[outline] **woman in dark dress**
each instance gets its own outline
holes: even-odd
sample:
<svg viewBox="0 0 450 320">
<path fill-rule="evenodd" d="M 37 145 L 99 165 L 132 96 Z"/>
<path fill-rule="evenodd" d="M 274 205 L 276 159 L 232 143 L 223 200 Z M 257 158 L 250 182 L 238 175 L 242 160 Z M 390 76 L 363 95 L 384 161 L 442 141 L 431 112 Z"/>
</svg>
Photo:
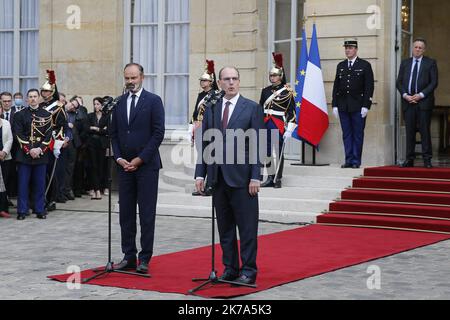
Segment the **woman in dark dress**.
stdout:
<svg viewBox="0 0 450 320">
<path fill-rule="evenodd" d="M 103 99 L 100 97 L 93 98 L 94 112 L 88 114 L 89 134 L 87 141 L 87 147 L 89 158 L 91 171 L 89 175 L 90 176 L 92 192 L 91 194 L 91 198 L 96 200 L 101 199 L 101 188 L 102 176 L 105 171 L 104 169 L 106 150 L 108 146 L 107 135 L 107 129 L 108 119 L 102 112 Z"/>
</svg>

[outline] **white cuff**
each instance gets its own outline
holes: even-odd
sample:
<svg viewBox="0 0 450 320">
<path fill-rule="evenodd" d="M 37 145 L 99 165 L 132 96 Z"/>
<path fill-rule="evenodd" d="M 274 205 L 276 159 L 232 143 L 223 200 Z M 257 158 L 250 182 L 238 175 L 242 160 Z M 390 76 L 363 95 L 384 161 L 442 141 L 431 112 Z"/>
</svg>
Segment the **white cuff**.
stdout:
<svg viewBox="0 0 450 320">
<path fill-rule="evenodd" d="M 298 125 L 293 122 L 289 122 L 287 126 L 287 130 L 286 128 L 287 131 L 293 132 L 297 126 Z"/>
</svg>

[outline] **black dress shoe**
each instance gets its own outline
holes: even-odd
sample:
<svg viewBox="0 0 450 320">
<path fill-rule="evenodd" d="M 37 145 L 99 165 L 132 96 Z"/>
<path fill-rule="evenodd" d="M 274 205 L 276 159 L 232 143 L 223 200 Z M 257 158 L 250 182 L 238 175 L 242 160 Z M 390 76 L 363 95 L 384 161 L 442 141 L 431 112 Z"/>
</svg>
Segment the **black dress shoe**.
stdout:
<svg viewBox="0 0 450 320">
<path fill-rule="evenodd" d="M 273 187 L 274 185 L 273 178 L 274 180 L 274 175 L 269 175 L 266 181 L 265 182 L 261 184 L 261 188 L 268 187 Z"/>
<path fill-rule="evenodd" d="M 344 163 L 346 164 L 341 165 L 341 168 L 352 168 L 352 164 Z"/>
<path fill-rule="evenodd" d="M 414 167 L 414 161 L 410 160 L 408 160 L 404 162 L 399 166 L 403 168 L 410 167 Z"/>
<path fill-rule="evenodd" d="M 282 188 L 282 185 L 281 180 L 278 180 L 274 183 L 273 188 Z"/>
<path fill-rule="evenodd" d="M 192 191 L 192 196 L 200 196 L 203 194 L 199 193 L 201 192 L 195 191 L 193 193 Z"/>
<path fill-rule="evenodd" d="M 354 169 L 358 169 L 361 167 L 359 165 L 353 164 L 352 167 Z"/>
<path fill-rule="evenodd" d="M 47 219 L 47 216 L 44 214 L 38 214 L 37 217 L 39 219 Z"/>
<path fill-rule="evenodd" d="M 140 262 L 139 266 L 136 268 L 136 272 L 142 274 L 148 274 L 149 269 L 148 267 L 148 263 L 146 262 Z"/>
<path fill-rule="evenodd" d="M 61 197 L 60 197 L 56 199 L 56 203 L 66 203 L 67 201 L 65 198 Z"/>
<path fill-rule="evenodd" d="M 211 188 L 207 188 L 204 192 L 203 196 L 211 196 L 212 194 L 212 189 Z"/>
<path fill-rule="evenodd" d="M 433 167 L 431 163 L 431 161 L 428 161 L 424 162 L 424 167 L 427 168 L 432 168 Z"/>
<path fill-rule="evenodd" d="M 17 216 L 17 220 L 24 220 L 26 216 L 27 215 L 20 214 Z"/>
<path fill-rule="evenodd" d="M 48 203 L 45 208 L 46 208 L 46 209 L 48 212 L 56 210 L 56 204 L 53 200 L 52 202 Z"/>
<path fill-rule="evenodd" d="M 242 275 L 238 277 L 238 278 L 233 281 L 235 282 L 250 285 L 255 284 L 256 280 L 256 279 L 243 274 Z"/>
<path fill-rule="evenodd" d="M 219 277 L 219 280 L 230 281 L 234 281 L 237 277 L 238 279 L 238 275 L 232 272 L 226 271 Z"/>
<path fill-rule="evenodd" d="M 136 260 L 133 261 L 129 260 L 125 260 L 125 259 L 113 266 L 114 271 L 115 270 L 135 270 L 137 265 L 136 264 Z"/>
</svg>

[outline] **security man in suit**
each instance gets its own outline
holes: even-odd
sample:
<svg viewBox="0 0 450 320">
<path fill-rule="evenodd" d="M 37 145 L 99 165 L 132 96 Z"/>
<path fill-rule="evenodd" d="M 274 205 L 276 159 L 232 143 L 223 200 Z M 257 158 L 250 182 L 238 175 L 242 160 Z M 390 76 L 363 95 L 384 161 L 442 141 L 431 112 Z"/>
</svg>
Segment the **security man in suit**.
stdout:
<svg viewBox="0 0 450 320">
<path fill-rule="evenodd" d="M 268 187 L 281 188 L 281 182 L 284 163 L 284 157 L 282 150 L 284 140 L 290 138 L 296 126 L 296 121 L 294 92 L 290 86 L 286 84 L 286 78 L 283 66 L 283 57 L 281 53 L 273 53 L 274 60 L 273 65 L 269 73 L 269 79 L 272 84 L 261 91 L 260 104 L 263 108 L 265 116 L 264 120 L 267 134 L 267 160 L 265 164 L 268 172 L 268 178 L 260 187 Z M 276 154 L 278 162 L 274 162 L 273 155 L 273 149 L 277 146 Z M 272 130 L 276 131 L 277 141 L 272 141 Z M 275 172 L 275 168 L 274 164 L 278 163 L 280 160 L 278 172 Z M 277 174 L 276 180 L 274 175 Z"/>
<path fill-rule="evenodd" d="M 402 109 L 404 117 L 406 130 L 406 161 L 399 166 L 404 167 L 413 167 L 415 156 L 416 129 L 418 124 L 421 137 L 422 149 L 422 155 L 425 168 L 432 168 L 431 160 L 432 156 L 432 149 L 430 129 L 432 110 L 434 106 L 434 91 L 438 85 L 438 70 L 436 61 L 423 55 L 426 49 L 426 41 L 423 39 L 416 39 L 413 44 L 412 57 L 402 61 L 399 70 L 396 86 L 402 98 Z"/>
<path fill-rule="evenodd" d="M 114 158 L 118 165 L 119 193 L 119 202 L 122 249 L 124 256 L 123 260 L 114 268 L 118 270 L 135 269 L 139 273 L 148 274 L 150 260 L 153 254 L 154 233 L 155 225 L 159 172 L 162 167 L 159 148 L 164 138 L 165 128 L 165 119 L 163 103 L 160 97 L 143 89 L 144 69 L 140 64 L 130 63 L 124 68 L 124 78 L 128 92 L 121 97 L 113 112 L 110 128 Z M 137 266 L 137 256 L 136 237 L 137 227 L 136 223 L 137 205 L 139 206 L 139 215 L 141 231 L 141 250 L 138 256 L 139 263 Z"/>
<path fill-rule="evenodd" d="M 48 160 L 49 147 L 52 137 L 52 115 L 44 109 L 39 107 L 39 91 L 36 89 L 30 89 L 27 94 L 29 106 L 16 114 L 14 122 L 14 134 L 19 144 L 16 156 L 16 160 L 18 164 L 18 200 L 17 209 L 18 215 L 17 220 L 24 220 L 29 211 L 29 187 L 31 181 L 34 201 L 34 210 L 38 218 L 42 219 L 46 219 L 45 201 L 46 171 Z"/>
<path fill-rule="evenodd" d="M 366 118 L 372 104 L 372 98 L 374 90 L 374 77 L 371 65 L 368 61 L 357 57 L 358 47 L 357 39 L 344 40 L 345 54 L 347 59 L 338 64 L 333 89 L 333 102 L 332 100 L 333 114 L 340 120 L 343 136 L 343 140 L 345 152 L 345 162 L 340 168 L 359 168 L 361 164 Z"/>
<path fill-rule="evenodd" d="M 224 97 L 218 100 L 214 107 L 206 109 L 202 123 L 202 133 L 203 141 L 201 157 L 197 163 L 195 172 L 196 186 L 197 191 L 204 193 L 205 185 L 204 180 L 207 175 L 213 188 L 214 203 L 217 214 L 217 222 L 220 238 L 220 242 L 223 254 L 222 259 L 225 269 L 220 279 L 226 281 L 233 281 L 245 285 L 254 285 L 258 271 L 256 262 L 257 252 L 257 239 L 259 210 L 258 197 L 261 181 L 261 162 L 259 158 L 259 142 L 258 138 L 264 128 L 262 108 L 255 102 L 244 97 L 239 93 L 240 83 L 239 71 L 234 67 L 225 67 L 219 73 L 219 85 L 225 93 Z M 220 159 L 210 160 L 206 152 L 211 146 L 215 148 L 223 148 L 214 155 Z M 209 144 L 208 133 L 217 134 L 217 138 L 224 143 L 218 144 L 214 138 Z M 240 237 L 240 253 L 238 249 L 237 229 Z M 242 264 L 238 263 L 240 255 Z M 251 135 L 257 140 L 251 140 Z M 221 159 L 219 153 L 224 157 Z"/>
</svg>

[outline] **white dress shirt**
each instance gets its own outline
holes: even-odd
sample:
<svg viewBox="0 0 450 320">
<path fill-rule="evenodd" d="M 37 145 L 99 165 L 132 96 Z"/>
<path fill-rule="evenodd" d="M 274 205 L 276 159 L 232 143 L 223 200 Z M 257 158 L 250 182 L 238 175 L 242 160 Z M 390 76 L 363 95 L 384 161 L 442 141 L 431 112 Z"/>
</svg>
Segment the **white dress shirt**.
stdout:
<svg viewBox="0 0 450 320">
<path fill-rule="evenodd" d="M 141 93 L 142 95 L 143 88 L 142 88 L 136 93 L 134 93 L 130 92 L 129 95 L 127 99 L 127 119 L 129 124 L 130 118 L 131 108 L 132 96 L 135 95 L 136 95 L 135 102 L 135 107 L 137 106 Z"/>
<path fill-rule="evenodd" d="M 223 98 L 222 107 L 222 112 L 221 119 L 223 119 L 223 115 L 225 108 L 225 106 L 228 101 L 232 104 L 229 105 L 228 119 L 227 123 L 229 123 L 229 121 L 236 105 L 238 100 L 240 96 L 239 92 L 238 94 L 231 99 L 229 100 L 225 99 L 225 97 Z"/>
<path fill-rule="evenodd" d="M 416 63 L 416 60 L 418 60 L 417 73 L 417 81 L 420 71 L 420 69 L 423 56 L 422 56 L 419 58 L 412 57 L 412 64 L 411 69 L 409 82 L 408 87 L 410 91 L 408 92 L 412 92 L 411 83 L 412 85 L 412 78 L 414 67 Z M 423 93 L 419 93 L 422 97 L 423 99 L 424 97 Z M 417 82 L 416 80 L 416 84 L 417 86 Z"/>
</svg>

